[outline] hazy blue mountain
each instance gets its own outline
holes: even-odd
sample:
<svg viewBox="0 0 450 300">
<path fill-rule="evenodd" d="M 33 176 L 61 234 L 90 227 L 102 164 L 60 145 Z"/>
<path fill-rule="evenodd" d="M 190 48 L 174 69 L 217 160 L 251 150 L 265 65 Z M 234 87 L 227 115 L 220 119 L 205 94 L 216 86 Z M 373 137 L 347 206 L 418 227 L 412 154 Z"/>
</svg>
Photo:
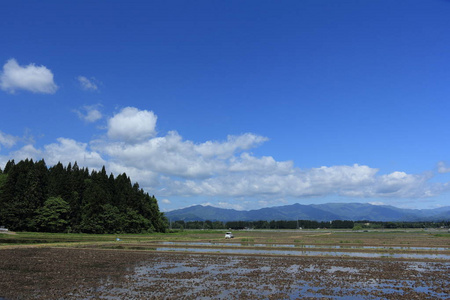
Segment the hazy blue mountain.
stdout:
<svg viewBox="0 0 450 300">
<path fill-rule="evenodd" d="M 231 209 L 224 209 L 208 206 L 197 205 L 181 209 L 172 211 L 165 213 L 166 217 L 167 217 L 173 221 L 181 220 L 188 221 L 203 221 L 210 220 L 212 221 L 235 220 L 237 217 L 239 220 L 244 219 L 247 212 L 243 211 L 239 211 Z"/>
<path fill-rule="evenodd" d="M 311 220 L 320 221 L 343 220 L 351 220 L 356 221 L 360 220 L 377 221 L 435 221 L 450 220 L 450 206 L 434 209 L 403 209 L 391 206 L 356 203 L 328 203 L 330 204 L 307 205 L 296 204 L 245 211 L 239 211 L 232 209 L 225 209 L 208 206 L 203 206 L 199 205 L 172 211 L 164 214 L 172 221 L 182 220 L 187 221 L 203 221 L 207 220 L 214 221 L 247 221 L 270 220 Z"/>
<path fill-rule="evenodd" d="M 312 205 L 326 211 L 332 212 L 340 216 L 340 220 L 352 220 L 389 221 L 411 221 L 412 219 L 416 219 L 416 214 L 412 210 L 402 209 L 391 206 L 386 206 L 376 205 L 357 203 L 329 203 L 331 204 Z"/>
<path fill-rule="evenodd" d="M 279 206 L 277 207 L 265 208 L 257 210 L 252 210 L 247 212 L 247 220 L 253 221 L 254 220 L 313 220 L 322 221 L 335 220 L 340 219 L 340 216 L 332 212 L 317 208 L 311 205 L 307 205 L 293 204 L 294 205 Z"/>
</svg>

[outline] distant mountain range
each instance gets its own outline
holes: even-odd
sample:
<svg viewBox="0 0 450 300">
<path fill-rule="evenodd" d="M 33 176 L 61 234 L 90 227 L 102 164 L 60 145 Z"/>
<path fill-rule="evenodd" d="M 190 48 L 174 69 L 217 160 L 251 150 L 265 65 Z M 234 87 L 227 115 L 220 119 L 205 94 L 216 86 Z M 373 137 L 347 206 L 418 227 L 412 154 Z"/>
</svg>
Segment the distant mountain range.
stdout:
<svg viewBox="0 0 450 300">
<path fill-rule="evenodd" d="M 356 203 L 330 203 L 328 204 L 306 205 L 297 204 L 259 209 L 258 210 L 240 211 L 232 209 L 225 209 L 208 206 L 204 206 L 198 205 L 182 209 L 166 212 L 165 215 L 172 221 L 182 220 L 185 221 L 220 221 L 224 222 L 233 221 L 283 220 L 308 220 L 321 221 L 344 220 L 360 221 L 360 220 L 392 222 L 409 221 L 446 221 L 450 220 L 450 206 L 434 209 L 403 209 L 391 206 Z"/>
</svg>

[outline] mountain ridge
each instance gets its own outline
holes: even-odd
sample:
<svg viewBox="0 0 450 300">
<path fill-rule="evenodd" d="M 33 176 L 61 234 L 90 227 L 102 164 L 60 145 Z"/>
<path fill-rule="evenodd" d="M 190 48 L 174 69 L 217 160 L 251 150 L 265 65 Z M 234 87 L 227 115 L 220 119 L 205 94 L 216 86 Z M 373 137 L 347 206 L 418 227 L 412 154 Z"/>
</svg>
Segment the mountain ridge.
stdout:
<svg viewBox="0 0 450 300">
<path fill-rule="evenodd" d="M 446 221 L 450 220 L 450 206 L 432 209 L 405 209 L 387 205 L 377 205 L 361 203 L 339 203 L 313 204 L 305 205 L 297 203 L 291 205 L 268 207 L 254 210 L 240 211 L 233 209 L 227 209 L 210 206 L 197 205 L 181 209 L 170 211 L 165 213 L 166 217 L 173 221 L 183 220 L 184 221 L 220 221 L 224 222 L 233 221 L 285 220 L 303 220 L 322 221 L 345 220 L 359 221 L 363 220 L 372 221 L 397 222 L 434 221 Z"/>
</svg>

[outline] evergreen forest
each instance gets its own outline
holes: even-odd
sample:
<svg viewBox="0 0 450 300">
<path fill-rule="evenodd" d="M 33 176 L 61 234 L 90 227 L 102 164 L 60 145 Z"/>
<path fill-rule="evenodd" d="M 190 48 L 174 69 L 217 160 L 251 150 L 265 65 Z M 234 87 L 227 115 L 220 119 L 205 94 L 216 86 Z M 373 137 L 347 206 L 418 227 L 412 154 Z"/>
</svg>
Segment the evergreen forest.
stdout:
<svg viewBox="0 0 450 300">
<path fill-rule="evenodd" d="M 60 163 L 48 168 L 44 160 L 36 161 L 27 159 L 16 163 L 12 160 L 8 161 L 3 170 L 0 167 L 0 225 L 14 231 L 67 232 L 99 233 L 131 233 L 164 232 L 167 226 L 167 222 L 164 214 L 160 212 L 156 198 L 150 195 L 140 188 L 138 183 L 132 184 L 129 177 L 124 173 L 115 177 L 111 173 L 108 177 L 104 166 L 100 171 L 93 170 L 89 172 L 88 168 L 81 168 L 75 163 L 64 166 Z"/>
</svg>

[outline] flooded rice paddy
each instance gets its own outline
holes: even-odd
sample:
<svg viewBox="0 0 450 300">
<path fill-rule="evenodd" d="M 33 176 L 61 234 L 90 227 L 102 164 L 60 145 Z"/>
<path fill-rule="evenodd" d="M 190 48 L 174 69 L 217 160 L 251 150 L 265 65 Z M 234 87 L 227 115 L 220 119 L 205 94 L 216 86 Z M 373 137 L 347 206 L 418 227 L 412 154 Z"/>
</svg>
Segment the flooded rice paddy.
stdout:
<svg viewBox="0 0 450 300">
<path fill-rule="evenodd" d="M 156 251 L 169 251 L 180 252 L 203 253 L 239 254 L 262 255 L 290 255 L 313 256 L 327 256 L 379 258 L 395 258 L 418 259 L 439 259 L 450 260 L 450 254 L 445 252 L 449 252 L 450 248 L 438 247 L 392 247 L 370 246 L 359 246 L 305 245 L 283 244 L 274 244 L 222 243 L 201 242 L 197 243 L 193 242 L 165 242 L 160 246 L 152 249 Z M 276 248 L 287 248 L 284 250 L 280 250 Z M 407 253 L 400 253 L 397 251 L 402 251 Z M 178 247 L 169 247 L 169 245 L 176 246 Z M 339 249 L 348 251 L 339 251 Z"/>
<path fill-rule="evenodd" d="M 319 251 L 284 250 L 271 250 L 249 249 L 232 249 L 228 248 L 217 250 L 218 249 L 202 248 L 181 248 L 159 247 L 154 249 L 156 251 L 169 251 L 178 252 L 201 253 L 210 253 L 233 254 L 265 255 L 289 255 L 312 256 L 324 256 L 355 257 L 378 258 L 406 258 L 410 259 L 414 258 L 421 259 L 445 259 L 450 260 L 450 255 L 442 254 L 412 254 L 390 253 L 375 253 L 361 252 Z"/>
<path fill-rule="evenodd" d="M 355 299 L 449 299 L 449 264 L 440 262 L 405 262 L 328 259 L 322 260 L 294 257 L 290 259 L 283 257 L 219 256 L 197 255 L 176 255 L 163 257 L 159 256 L 152 260 L 138 263 L 120 284 L 105 279 L 102 285 L 89 291 L 89 295 L 95 298 L 114 299 L 133 298 L 131 299 L 152 298 L 178 299 L 181 294 L 183 299 Z"/>
<path fill-rule="evenodd" d="M 230 241 L 213 235 L 190 235 L 191 240 L 166 240 L 148 239 L 102 242 L 81 242 L 62 245 L 50 244 L 0 247 L 0 299 L 166 299 L 394 299 L 450 299 L 450 242 L 447 235 L 421 235 L 405 233 L 392 235 L 357 235 L 347 232 L 345 237 L 337 234 L 303 234 L 303 241 L 314 240 L 316 244 L 299 243 L 300 238 L 290 233 L 276 235 L 277 241 L 272 233 L 259 233 Z M 338 244 L 340 240 L 352 243 Z"/>
<path fill-rule="evenodd" d="M 243 242 L 239 243 L 235 243 L 203 242 L 162 242 L 159 244 L 166 245 L 171 245 L 194 246 L 236 246 L 241 245 L 241 246 L 264 247 L 272 247 L 279 248 L 277 247 L 290 248 L 319 248 L 342 249 L 365 249 L 388 250 L 417 250 L 440 251 L 446 251 L 450 250 L 450 247 L 427 247 L 425 246 L 421 247 L 399 246 L 367 246 L 359 245 L 361 246 L 347 245 L 316 245 L 294 244 L 268 244 Z"/>
</svg>

